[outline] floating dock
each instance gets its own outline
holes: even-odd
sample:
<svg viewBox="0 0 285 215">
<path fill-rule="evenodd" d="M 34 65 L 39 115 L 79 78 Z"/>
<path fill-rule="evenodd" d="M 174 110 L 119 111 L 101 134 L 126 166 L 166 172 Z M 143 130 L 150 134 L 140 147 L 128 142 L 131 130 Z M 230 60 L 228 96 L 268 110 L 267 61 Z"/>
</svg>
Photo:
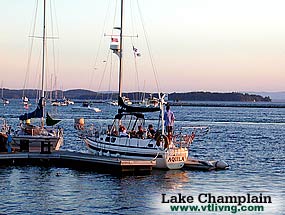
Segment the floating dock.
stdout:
<svg viewBox="0 0 285 215">
<path fill-rule="evenodd" d="M 139 160 L 130 160 L 110 157 L 104 156 L 98 156 L 90 154 L 84 153 L 65 151 L 57 151 L 50 153 L 33 153 L 29 152 L 7 153 L 0 153 L 0 166 L 14 166 L 35 165 L 51 167 L 53 166 L 56 167 L 71 168 L 88 171 L 92 170 L 97 171 L 118 174 L 129 174 L 134 175 L 151 174 L 152 168 L 156 163 L 155 161 Z"/>
</svg>

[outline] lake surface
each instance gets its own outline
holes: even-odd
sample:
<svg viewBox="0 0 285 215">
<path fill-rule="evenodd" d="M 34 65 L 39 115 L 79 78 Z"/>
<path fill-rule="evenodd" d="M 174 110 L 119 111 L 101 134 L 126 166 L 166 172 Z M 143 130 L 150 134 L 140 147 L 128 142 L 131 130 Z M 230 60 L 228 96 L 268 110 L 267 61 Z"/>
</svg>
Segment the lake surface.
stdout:
<svg viewBox="0 0 285 215">
<path fill-rule="evenodd" d="M 227 161 L 231 166 L 230 170 L 205 172 L 183 170 L 165 171 L 154 170 L 151 175 L 143 176 L 119 176 L 91 171 L 82 171 L 64 168 L 47 168 L 30 166 L 24 167 L 0 167 L 0 185 L 1 195 L 0 214 L 141 214 L 171 214 L 169 208 L 161 203 L 161 194 L 174 195 L 179 193 L 196 198 L 201 193 L 210 193 L 214 195 L 245 195 L 249 193 L 257 196 L 261 194 L 272 197 L 272 204 L 264 204 L 266 212 L 262 213 L 244 213 L 248 214 L 285 214 L 285 209 L 283 205 L 285 197 L 285 108 L 253 108 L 231 107 L 182 107 L 174 106 L 173 110 L 176 118 L 175 128 L 186 126 L 209 126 L 211 131 L 206 134 L 197 136 L 191 148 L 190 157 L 208 160 L 213 159 Z M 61 125 L 64 129 L 65 144 L 61 150 L 72 150 L 86 152 L 83 141 L 77 138 L 76 132 L 73 127 L 75 117 L 84 117 L 86 124 L 109 124 L 116 111 L 116 107 L 103 104 L 94 104 L 101 109 L 102 113 L 81 113 L 72 111 L 70 107 L 47 107 L 53 117 L 62 119 Z M 9 124 L 16 128 L 19 115 L 25 112 L 19 100 L 12 100 L 10 105 L 0 107 L 0 114 L 7 119 Z M 151 114 L 146 116 L 150 120 L 154 119 L 155 115 Z M 217 211 L 209 214 L 219 214 Z M 29 108 L 34 110 L 35 105 Z M 232 214 L 225 212 L 221 214 Z M 197 214 L 206 214 L 201 212 Z"/>
</svg>

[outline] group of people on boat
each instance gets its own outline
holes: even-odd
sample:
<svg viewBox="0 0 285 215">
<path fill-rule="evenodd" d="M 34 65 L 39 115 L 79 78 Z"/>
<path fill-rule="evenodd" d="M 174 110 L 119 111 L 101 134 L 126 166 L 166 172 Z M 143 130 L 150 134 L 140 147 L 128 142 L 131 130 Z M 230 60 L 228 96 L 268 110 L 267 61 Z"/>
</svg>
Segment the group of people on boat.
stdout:
<svg viewBox="0 0 285 215">
<path fill-rule="evenodd" d="M 142 125 L 138 125 L 136 132 L 135 130 L 127 131 L 126 127 L 122 124 L 120 124 L 118 130 L 117 130 L 115 126 L 109 126 L 107 133 L 115 136 L 126 137 L 138 138 L 143 139 L 147 138 L 152 139 L 156 139 L 160 134 L 154 128 L 153 124 L 149 124 L 147 129 L 144 129 Z M 166 109 L 164 116 L 165 128 L 169 139 L 172 138 L 173 129 L 175 117 L 173 112 L 170 110 L 170 106 L 168 105 L 167 104 Z"/>
<path fill-rule="evenodd" d="M 137 130 L 127 131 L 127 130 L 125 126 L 121 124 L 119 127 L 118 132 L 114 127 L 113 130 L 111 132 L 107 132 L 112 134 L 111 135 L 123 137 L 130 137 L 143 139 L 148 138 L 155 138 L 156 132 L 152 124 L 149 124 L 148 128 L 149 129 L 145 130 L 142 125 L 138 125 Z"/>
</svg>

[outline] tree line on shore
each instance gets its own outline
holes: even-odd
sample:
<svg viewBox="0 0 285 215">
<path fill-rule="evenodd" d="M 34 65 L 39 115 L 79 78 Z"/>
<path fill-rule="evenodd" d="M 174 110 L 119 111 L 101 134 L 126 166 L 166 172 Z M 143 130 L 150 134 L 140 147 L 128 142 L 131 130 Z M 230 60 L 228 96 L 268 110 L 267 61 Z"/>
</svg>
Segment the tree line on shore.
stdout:
<svg viewBox="0 0 285 215">
<path fill-rule="evenodd" d="M 236 92 L 227 93 L 209 92 L 204 92 L 200 91 L 200 92 L 168 93 L 168 100 L 177 102 L 182 101 L 227 101 L 250 102 L 271 102 L 271 98 L 268 96 L 264 97 L 260 95 L 244 93 Z M 89 90 L 79 89 L 70 90 L 62 91 L 61 90 L 55 91 L 47 91 L 46 93 L 47 97 L 52 99 L 65 97 L 71 99 L 94 100 L 116 100 L 118 96 L 118 93 L 106 92 L 96 92 Z M 144 98 L 149 98 L 150 96 L 158 98 L 158 94 L 156 93 L 128 92 L 123 94 L 131 100 L 141 100 Z M 17 90 L 3 89 L 3 94 L 5 98 L 12 99 L 18 99 L 22 98 L 23 94 L 23 90 Z M 38 90 L 32 89 L 28 89 L 24 91 L 24 95 L 30 98 L 37 98 L 39 94 Z"/>
</svg>

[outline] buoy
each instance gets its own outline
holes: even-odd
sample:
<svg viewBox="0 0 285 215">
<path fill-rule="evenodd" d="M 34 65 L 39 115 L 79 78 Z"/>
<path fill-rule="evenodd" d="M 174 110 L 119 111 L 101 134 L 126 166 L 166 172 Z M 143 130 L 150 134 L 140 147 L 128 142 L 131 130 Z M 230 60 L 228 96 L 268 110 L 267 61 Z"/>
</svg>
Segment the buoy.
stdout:
<svg viewBox="0 0 285 215">
<path fill-rule="evenodd" d="M 84 123 L 85 125 L 84 118 L 75 118 L 74 121 L 74 128 L 78 130 L 83 130 L 84 128 Z"/>
<path fill-rule="evenodd" d="M 79 124 L 82 125 L 84 125 L 84 118 L 80 118 L 79 120 Z"/>
</svg>

